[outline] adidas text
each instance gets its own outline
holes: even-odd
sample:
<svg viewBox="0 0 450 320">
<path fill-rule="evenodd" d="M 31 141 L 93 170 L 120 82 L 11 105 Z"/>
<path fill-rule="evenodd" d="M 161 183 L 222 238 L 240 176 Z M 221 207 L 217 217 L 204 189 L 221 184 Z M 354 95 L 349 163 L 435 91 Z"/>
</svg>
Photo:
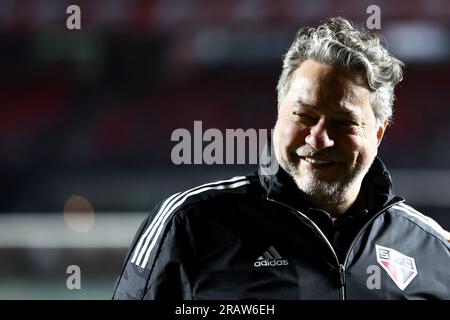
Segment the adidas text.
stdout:
<svg viewBox="0 0 450 320">
<path fill-rule="evenodd" d="M 254 263 L 254 266 L 256 267 L 260 267 L 279 266 L 284 266 L 289 264 L 287 259 L 267 259 L 263 260 L 259 260 Z"/>
</svg>

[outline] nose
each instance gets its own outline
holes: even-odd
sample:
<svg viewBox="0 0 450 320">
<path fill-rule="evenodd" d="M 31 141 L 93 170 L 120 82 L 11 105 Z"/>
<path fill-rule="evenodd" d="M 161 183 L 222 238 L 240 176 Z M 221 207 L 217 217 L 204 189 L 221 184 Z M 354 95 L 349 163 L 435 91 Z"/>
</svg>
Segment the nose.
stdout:
<svg viewBox="0 0 450 320">
<path fill-rule="evenodd" d="M 326 148 L 334 146 L 334 140 L 329 136 L 328 131 L 326 127 L 325 121 L 322 117 L 315 125 L 310 128 L 310 133 L 305 137 L 305 142 L 318 151 Z"/>
</svg>

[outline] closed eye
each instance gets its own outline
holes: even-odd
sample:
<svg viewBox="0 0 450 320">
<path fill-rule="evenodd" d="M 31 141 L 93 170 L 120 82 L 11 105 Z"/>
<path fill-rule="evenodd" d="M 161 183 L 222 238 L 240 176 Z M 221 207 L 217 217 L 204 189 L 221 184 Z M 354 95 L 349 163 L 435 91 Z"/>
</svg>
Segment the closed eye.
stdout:
<svg viewBox="0 0 450 320">
<path fill-rule="evenodd" d="M 295 112 L 294 110 L 293 115 L 302 120 L 312 121 L 316 120 L 310 115 L 305 113 L 297 112 Z"/>
<path fill-rule="evenodd" d="M 357 123 L 351 120 L 336 120 L 335 123 L 336 124 L 340 126 L 346 126 L 348 127 L 355 126 L 359 125 Z"/>
</svg>

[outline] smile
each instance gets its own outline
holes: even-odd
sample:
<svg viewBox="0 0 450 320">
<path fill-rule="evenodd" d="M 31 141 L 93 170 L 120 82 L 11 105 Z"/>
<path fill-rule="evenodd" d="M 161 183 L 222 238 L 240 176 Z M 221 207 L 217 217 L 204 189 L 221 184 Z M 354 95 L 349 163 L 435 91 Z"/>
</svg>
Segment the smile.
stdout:
<svg viewBox="0 0 450 320">
<path fill-rule="evenodd" d="M 335 167 L 339 162 L 329 160 L 319 159 L 308 157 L 299 156 L 300 160 L 308 167 L 312 169 L 321 169 L 319 170 L 328 169 L 335 168 Z"/>
<path fill-rule="evenodd" d="M 306 157 L 301 157 L 301 159 L 309 163 L 314 164 L 328 164 L 333 162 L 330 161 L 317 159 Z"/>
</svg>

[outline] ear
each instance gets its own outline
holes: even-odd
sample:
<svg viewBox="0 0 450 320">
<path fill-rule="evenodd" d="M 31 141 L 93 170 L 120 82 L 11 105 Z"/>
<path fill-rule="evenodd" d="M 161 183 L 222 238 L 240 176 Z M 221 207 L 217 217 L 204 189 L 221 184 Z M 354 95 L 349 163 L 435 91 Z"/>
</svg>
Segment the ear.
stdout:
<svg viewBox="0 0 450 320">
<path fill-rule="evenodd" d="M 382 140 L 384 136 L 385 131 L 388 125 L 388 121 L 386 120 L 380 125 L 379 126 L 377 130 L 377 146 L 379 146 L 380 145 Z"/>
</svg>

